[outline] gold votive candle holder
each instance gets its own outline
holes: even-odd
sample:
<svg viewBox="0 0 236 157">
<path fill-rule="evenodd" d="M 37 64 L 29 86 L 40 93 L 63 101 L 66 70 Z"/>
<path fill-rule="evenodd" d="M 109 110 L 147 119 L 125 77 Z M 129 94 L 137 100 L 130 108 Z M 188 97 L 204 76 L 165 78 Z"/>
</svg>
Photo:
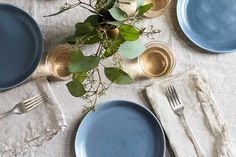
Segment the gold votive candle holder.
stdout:
<svg viewBox="0 0 236 157">
<path fill-rule="evenodd" d="M 52 76 L 58 79 L 63 80 L 67 80 L 71 78 L 71 74 L 67 69 L 67 68 L 69 64 L 69 57 L 70 47 L 67 45 L 61 45 L 57 47 L 50 52 L 48 54 L 46 58 L 46 62 L 45 63 L 48 70 L 51 75 Z"/>
<path fill-rule="evenodd" d="M 126 61 L 123 66 L 123 67 L 128 74 L 134 79 L 149 78 L 162 78 L 168 76 L 173 70 L 175 66 L 175 58 L 169 47 L 165 43 L 161 42 L 153 41 L 155 42 L 150 42 L 145 45 L 145 49 L 143 53 L 137 58 L 132 60 Z"/>
<path fill-rule="evenodd" d="M 41 61 L 41 62 L 34 73 L 32 74 L 31 79 L 35 79 L 40 77 L 47 76 L 55 80 L 67 80 L 71 78 L 71 74 L 67 69 L 67 67 L 69 63 L 69 58 L 70 46 L 65 44 L 66 45 L 60 45 L 50 51 L 48 54 L 44 55 Z"/>
<path fill-rule="evenodd" d="M 157 17 L 165 13 L 167 9 L 170 5 L 171 4 L 171 0 L 145 0 L 144 3 L 147 4 L 152 3 L 153 5 L 153 7 L 144 14 L 144 16 L 150 18 Z"/>
</svg>

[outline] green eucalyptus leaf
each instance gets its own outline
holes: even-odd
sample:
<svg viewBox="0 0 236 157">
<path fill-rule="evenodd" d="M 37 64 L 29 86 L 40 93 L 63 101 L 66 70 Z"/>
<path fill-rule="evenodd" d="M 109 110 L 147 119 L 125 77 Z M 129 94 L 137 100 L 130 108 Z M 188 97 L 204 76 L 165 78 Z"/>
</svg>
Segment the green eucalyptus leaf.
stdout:
<svg viewBox="0 0 236 157">
<path fill-rule="evenodd" d="M 113 67 L 108 67 L 106 68 L 105 69 L 105 74 L 108 79 L 112 82 L 116 83 L 117 84 L 129 84 L 133 82 L 132 78 L 125 72 L 121 69 Z"/>
<path fill-rule="evenodd" d="M 111 15 L 115 20 L 120 21 L 125 21 L 126 20 L 128 15 L 126 13 L 116 6 L 115 6 L 113 7 L 109 10 L 109 11 Z"/>
<path fill-rule="evenodd" d="M 75 97 L 79 97 L 83 96 L 86 92 L 84 87 L 80 81 L 72 81 L 66 84 L 66 85 L 68 89 L 72 96 L 73 95 Z"/>
<path fill-rule="evenodd" d="M 120 35 L 125 39 L 123 40 L 130 41 L 134 41 L 138 39 L 140 35 L 139 33 L 133 26 L 124 24 L 124 25 L 119 26 L 119 31 Z"/>
<path fill-rule="evenodd" d="M 97 56 L 84 56 L 84 57 L 79 60 L 79 61 L 72 63 L 69 64 L 68 68 L 71 73 L 86 72 L 91 70 L 95 68 L 99 64 L 100 58 Z"/>
<path fill-rule="evenodd" d="M 133 59 L 139 56 L 144 50 L 144 46 L 140 40 L 135 40 L 137 41 L 127 41 L 120 45 L 119 49 L 119 53 L 120 51 L 125 57 L 129 59 Z"/>
<path fill-rule="evenodd" d="M 97 27 L 99 24 L 99 20 L 100 16 L 98 15 L 92 15 L 88 17 L 84 22 L 89 22 L 93 27 Z"/>
<path fill-rule="evenodd" d="M 92 33 L 92 34 L 81 37 L 80 40 L 81 38 L 83 42 L 81 43 L 86 44 L 94 44 L 100 41 L 100 39 L 97 32 L 96 31 Z"/>
<path fill-rule="evenodd" d="M 80 81 L 81 83 L 87 78 L 87 74 L 85 73 L 73 73 L 72 79 L 75 81 Z"/>
<path fill-rule="evenodd" d="M 106 59 L 107 58 L 113 55 L 117 52 L 119 47 L 122 42 L 120 39 L 116 39 L 114 40 L 106 47 L 105 45 L 104 49 L 105 47 L 105 51 L 103 55 Z"/>
<path fill-rule="evenodd" d="M 144 14 L 145 13 L 154 6 L 152 5 L 154 4 L 150 3 L 145 5 L 144 5 L 139 8 L 138 11 L 137 15 L 139 16 L 143 16 Z"/>
<path fill-rule="evenodd" d="M 72 35 L 70 36 L 69 36 L 65 38 L 60 42 L 61 44 L 68 43 L 73 45 L 76 44 L 76 40 L 77 36 L 76 35 Z"/>
<path fill-rule="evenodd" d="M 106 8 L 108 9 L 112 8 L 114 4 L 116 1 L 117 0 L 107 0 L 107 4 Z"/>
<path fill-rule="evenodd" d="M 76 49 L 72 49 L 70 52 L 69 57 L 70 62 L 75 63 L 73 62 L 77 62 L 84 57 L 84 56 L 81 50 L 77 48 Z"/>
<path fill-rule="evenodd" d="M 94 32 L 95 28 L 92 26 L 90 22 L 86 22 L 82 23 L 78 23 L 75 25 L 76 31 L 75 33 L 77 36 L 89 34 L 93 32 Z"/>
</svg>

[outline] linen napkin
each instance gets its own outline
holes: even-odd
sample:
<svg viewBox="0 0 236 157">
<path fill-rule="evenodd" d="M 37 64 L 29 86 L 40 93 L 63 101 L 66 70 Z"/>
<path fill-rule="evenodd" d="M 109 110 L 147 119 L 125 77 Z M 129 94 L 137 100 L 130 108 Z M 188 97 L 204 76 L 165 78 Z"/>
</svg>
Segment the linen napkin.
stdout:
<svg viewBox="0 0 236 157">
<path fill-rule="evenodd" d="M 194 146 L 185 129 L 186 128 L 178 116 L 174 114 L 164 93 L 164 88 L 171 84 L 174 85 L 184 105 L 184 113 L 201 148 L 206 157 L 234 157 L 236 156 L 230 137 L 226 124 L 219 110 L 210 90 L 210 86 L 207 77 L 206 72 L 202 70 L 195 69 L 190 71 L 167 78 L 161 82 L 157 82 L 150 86 L 146 88 L 147 95 L 153 107 L 155 112 L 159 118 L 167 135 L 171 145 L 172 149 L 177 157 L 197 157 L 197 154 L 194 148 Z"/>
<path fill-rule="evenodd" d="M 20 86 L 10 90 L 0 93 L 0 113 L 6 112 L 13 108 L 16 104 L 34 96 L 41 94 L 45 98 L 45 102 L 41 104 L 36 108 L 27 113 L 20 115 L 10 115 L 1 119 L 0 120 L 0 157 L 4 157 L 23 156 L 25 152 L 29 150 L 35 146 L 39 146 L 56 135 L 63 130 L 66 125 L 63 113 L 60 106 L 55 98 L 47 79 L 44 77 L 26 83 Z"/>
</svg>

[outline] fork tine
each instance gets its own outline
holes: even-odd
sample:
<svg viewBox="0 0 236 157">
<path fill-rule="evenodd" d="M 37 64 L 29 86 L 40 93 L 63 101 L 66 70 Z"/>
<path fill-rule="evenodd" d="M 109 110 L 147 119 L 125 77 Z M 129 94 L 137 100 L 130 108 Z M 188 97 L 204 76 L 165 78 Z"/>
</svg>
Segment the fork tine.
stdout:
<svg viewBox="0 0 236 157">
<path fill-rule="evenodd" d="M 42 97 L 41 95 L 37 95 L 35 96 L 30 98 L 22 102 L 25 104 L 29 102 L 34 101 L 34 100 Z"/>
<path fill-rule="evenodd" d="M 173 93 L 174 97 L 175 95 L 176 101 L 178 101 L 179 104 L 181 104 L 178 94 L 174 86 L 172 84 L 171 86 Z"/>
<path fill-rule="evenodd" d="M 26 109 L 29 108 L 35 104 L 45 99 L 41 98 L 38 98 L 40 99 L 37 99 L 34 101 L 30 103 L 25 104 L 25 107 Z"/>
<path fill-rule="evenodd" d="M 27 101 L 26 103 L 23 104 L 26 106 L 32 104 L 32 103 L 41 99 L 43 99 L 43 97 L 41 96 L 37 96 L 39 97 L 34 97 L 36 98 L 29 100 L 31 101 Z"/>
<path fill-rule="evenodd" d="M 35 102 L 29 107 L 25 109 L 28 111 L 29 111 L 37 107 L 42 103 L 45 101 L 43 100 Z"/>
<path fill-rule="evenodd" d="M 175 106 L 178 106 L 178 101 L 177 103 L 176 97 L 174 93 L 174 91 L 171 85 L 170 84 L 169 88 L 173 102 L 174 102 Z"/>
<path fill-rule="evenodd" d="M 170 97 L 168 91 L 166 87 L 165 92 L 165 94 L 169 102 L 170 104 L 171 102 Z"/>
<path fill-rule="evenodd" d="M 170 104 L 171 104 L 172 107 L 175 107 L 175 103 L 174 103 L 172 94 L 171 93 L 170 87 L 167 87 L 166 89 L 166 93 L 167 99 L 168 99 Z"/>
</svg>

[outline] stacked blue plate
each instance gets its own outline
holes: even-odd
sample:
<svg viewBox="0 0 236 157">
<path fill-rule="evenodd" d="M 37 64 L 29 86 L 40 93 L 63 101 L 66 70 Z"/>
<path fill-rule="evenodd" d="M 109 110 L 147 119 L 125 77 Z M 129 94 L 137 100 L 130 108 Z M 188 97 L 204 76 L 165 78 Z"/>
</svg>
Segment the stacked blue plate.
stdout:
<svg viewBox="0 0 236 157">
<path fill-rule="evenodd" d="M 37 24 L 32 17 L 22 10 L 14 6 L 6 4 L 0 4 L 0 91 L 11 88 L 23 82 L 33 73 L 40 61 L 43 50 L 43 40 L 42 35 L 40 29 Z"/>
<path fill-rule="evenodd" d="M 202 48 L 211 52 L 220 53 L 225 53 L 232 52 L 236 51 L 236 2 L 232 0 L 178 0 L 177 7 L 177 15 L 179 23 L 183 31 L 190 40 L 197 45 Z"/>
</svg>

